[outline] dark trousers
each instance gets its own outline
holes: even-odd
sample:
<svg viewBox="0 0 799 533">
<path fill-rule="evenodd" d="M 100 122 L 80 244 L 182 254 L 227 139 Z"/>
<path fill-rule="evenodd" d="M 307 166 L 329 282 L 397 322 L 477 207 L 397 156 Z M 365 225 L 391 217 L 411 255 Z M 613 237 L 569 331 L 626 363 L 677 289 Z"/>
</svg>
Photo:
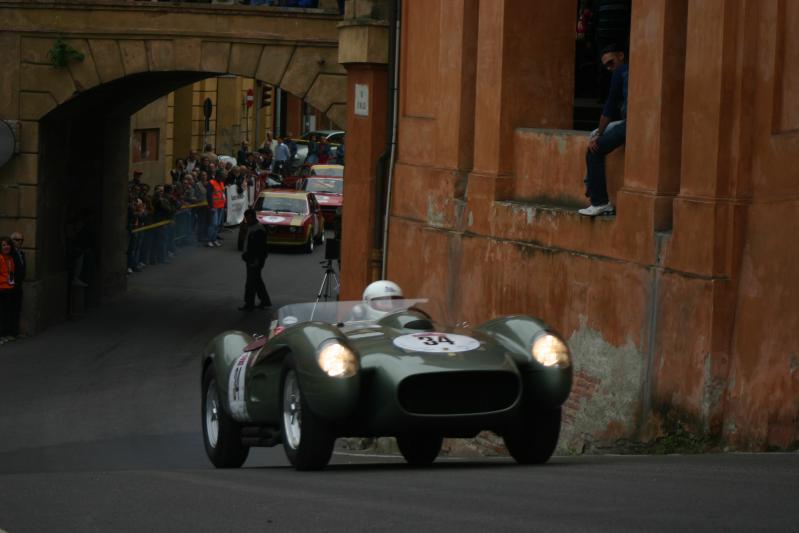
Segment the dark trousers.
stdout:
<svg viewBox="0 0 799 533">
<path fill-rule="evenodd" d="M 588 151 L 586 157 L 586 175 L 585 182 L 587 195 L 594 206 L 604 205 L 609 202 L 607 190 L 605 167 L 605 155 L 625 143 L 626 135 L 626 120 L 617 122 L 611 123 L 602 136 L 598 140 L 599 149 L 597 153 Z"/>
<path fill-rule="evenodd" d="M 254 307 L 256 293 L 258 295 L 261 305 L 271 306 L 271 301 L 262 278 L 262 270 L 265 262 L 261 261 L 256 263 L 247 263 L 246 272 L 245 295 L 244 294 L 245 306 Z"/>
<path fill-rule="evenodd" d="M 15 336 L 19 336 L 19 328 L 23 299 L 23 290 L 21 285 L 17 285 L 11 292 L 12 304 L 12 314 L 13 322 L 10 324 L 11 328 L 11 335 Z"/>
<path fill-rule="evenodd" d="M 19 315 L 16 311 L 15 289 L 0 290 L 0 336 L 16 336 L 18 332 Z"/>
<path fill-rule="evenodd" d="M 198 241 L 203 242 L 207 242 L 209 218 L 210 217 L 209 208 L 205 206 L 194 208 L 197 220 L 196 231 Z"/>
</svg>

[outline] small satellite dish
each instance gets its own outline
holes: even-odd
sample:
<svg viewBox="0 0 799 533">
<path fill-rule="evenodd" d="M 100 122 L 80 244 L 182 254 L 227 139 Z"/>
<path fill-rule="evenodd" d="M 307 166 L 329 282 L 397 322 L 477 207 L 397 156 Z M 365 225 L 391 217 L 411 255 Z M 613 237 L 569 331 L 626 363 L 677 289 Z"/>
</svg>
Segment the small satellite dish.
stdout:
<svg viewBox="0 0 799 533">
<path fill-rule="evenodd" d="M 13 156 L 16 150 L 16 141 L 15 128 L 8 122 L 0 119 L 0 167 L 5 165 Z"/>
</svg>

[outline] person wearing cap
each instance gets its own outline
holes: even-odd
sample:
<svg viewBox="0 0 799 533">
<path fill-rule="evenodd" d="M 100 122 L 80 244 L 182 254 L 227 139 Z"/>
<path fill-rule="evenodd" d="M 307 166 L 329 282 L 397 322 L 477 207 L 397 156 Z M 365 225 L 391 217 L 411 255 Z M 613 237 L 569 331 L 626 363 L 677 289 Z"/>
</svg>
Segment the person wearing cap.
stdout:
<svg viewBox="0 0 799 533">
<path fill-rule="evenodd" d="M 601 59 L 603 67 L 612 72 L 610 91 L 601 115 L 598 128 L 591 133 L 586 156 L 586 174 L 584 180 L 586 187 L 586 194 L 590 199 L 591 205 L 578 211 L 581 215 L 592 216 L 614 213 L 614 208 L 608 196 L 605 171 L 605 156 L 626 142 L 626 120 L 628 85 L 628 67 L 625 54 L 621 46 L 612 44 L 603 49 Z M 620 120 L 612 121 L 616 117 L 620 117 Z"/>
</svg>

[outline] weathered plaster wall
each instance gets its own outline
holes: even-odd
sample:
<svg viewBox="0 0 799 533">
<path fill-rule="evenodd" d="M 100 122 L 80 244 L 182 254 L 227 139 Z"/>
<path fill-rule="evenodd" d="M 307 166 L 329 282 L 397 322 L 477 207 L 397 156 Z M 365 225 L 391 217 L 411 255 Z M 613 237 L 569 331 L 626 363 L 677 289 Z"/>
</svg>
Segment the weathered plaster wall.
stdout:
<svg viewBox="0 0 799 533">
<path fill-rule="evenodd" d="M 482 2 L 463 0 L 445 5 L 407 3 L 403 16 L 400 143 L 391 213 L 388 272 L 412 296 L 426 296 L 442 320 L 479 322 L 502 313 L 523 312 L 544 317 L 568 339 L 577 360 L 574 392 L 566 406 L 562 449 L 575 451 L 605 449 L 695 450 L 717 445 L 745 449 L 799 447 L 799 254 L 791 244 L 798 229 L 799 157 L 799 104 L 789 96 L 799 90 L 795 38 L 788 29 L 799 23 L 799 9 L 785 2 L 650 0 L 633 2 L 627 147 L 609 157 L 610 189 L 618 209 L 618 216 L 590 219 L 574 213 L 582 198 L 584 134 L 556 130 L 570 113 L 571 78 L 555 64 L 570 64 L 573 18 L 549 2 L 501 0 Z M 547 74 L 540 83 L 523 83 L 531 66 Z M 529 42 L 531 35 L 548 43 L 545 47 Z M 448 31 L 434 31 L 446 20 Z"/>
</svg>

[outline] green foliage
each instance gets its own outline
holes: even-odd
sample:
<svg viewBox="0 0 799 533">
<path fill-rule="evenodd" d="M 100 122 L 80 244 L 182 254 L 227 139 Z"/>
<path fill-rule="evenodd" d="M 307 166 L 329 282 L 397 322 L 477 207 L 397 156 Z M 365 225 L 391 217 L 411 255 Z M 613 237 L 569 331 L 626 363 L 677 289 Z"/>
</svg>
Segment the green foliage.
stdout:
<svg viewBox="0 0 799 533">
<path fill-rule="evenodd" d="M 74 48 L 61 38 L 58 38 L 55 42 L 54 46 L 48 52 L 48 58 L 53 66 L 57 68 L 62 68 L 67 66 L 70 61 L 83 61 L 85 55 Z"/>
</svg>

